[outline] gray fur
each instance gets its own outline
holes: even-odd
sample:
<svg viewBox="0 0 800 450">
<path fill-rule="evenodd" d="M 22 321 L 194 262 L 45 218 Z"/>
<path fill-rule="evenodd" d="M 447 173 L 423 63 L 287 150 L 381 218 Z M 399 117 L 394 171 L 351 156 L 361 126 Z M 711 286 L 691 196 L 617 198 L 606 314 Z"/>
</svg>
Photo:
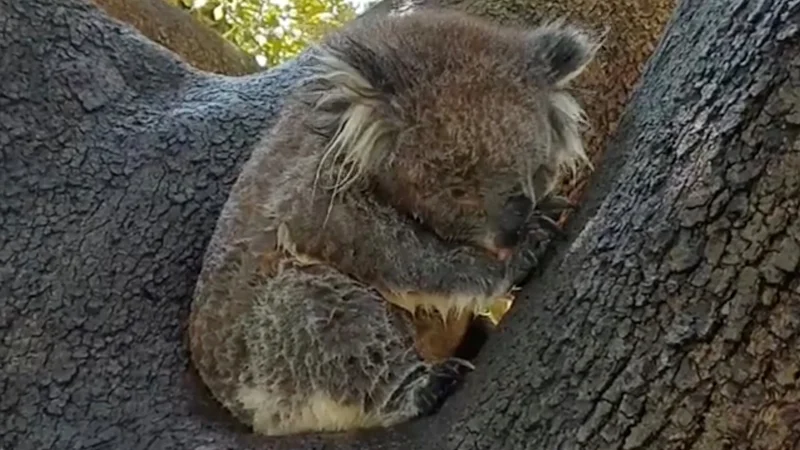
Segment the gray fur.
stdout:
<svg viewBox="0 0 800 450">
<path fill-rule="evenodd" d="M 601 39 L 595 38 L 586 31 L 582 29 L 564 24 L 562 19 L 541 27 L 528 34 L 527 40 L 531 57 L 530 62 L 534 69 L 542 71 L 541 77 L 551 84 L 558 86 L 564 86 L 581 72 L 593 59 L 596 52 L 601 44 Z"/>
</svg>

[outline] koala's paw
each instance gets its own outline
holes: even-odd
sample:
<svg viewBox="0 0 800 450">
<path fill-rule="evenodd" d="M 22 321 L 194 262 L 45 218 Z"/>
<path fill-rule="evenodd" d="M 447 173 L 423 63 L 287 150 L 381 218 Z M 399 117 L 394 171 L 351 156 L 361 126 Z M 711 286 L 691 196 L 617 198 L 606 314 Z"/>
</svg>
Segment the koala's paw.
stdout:
<svg viewBox="0 0 800 450">
<path fill-rule="evenodd" d="M 440 363 L 432 364 L 420 361 L 408 372 L 394 389 L 379 410 L 379 414 L 394 418 L 387 422 L 393 422 L 398 418 L 405 420 L 433 414 L 438 411 L 445 401 L 456 389 L 467 373 L 475 369 L 470 362 L 457 358 L 450 358 Z"/>
<path fill-rule="evenodd" d="M 533 220 L 529 231 L 536 240 L 548 240 L 554 238 L 563 238 L 565 235 L 557 221 L 563 212 L 574 209 L 574 205 L 571 204 L 566 197 L 555 195 L 549 195 L 541 200 L 537 205 L 533 212 Z"/>
<path fill-rule="evenodd" d="M 554 239 L 563 239 L 566 235 L 556 221 L 562 213 L 573 208 L 569 201 L 564 196 L 550 195 L 541 200 L 534 209 L 525 235 L 517 247 L 517 251 L 510 267 L 510 276 L 513 283 L 517 284 L 523 282 L 539 264 L 539 257 L 545 253 L 548 246 Z"/>
<path fill-rule="evenodd" d="M 509 278 L 513 284 L 521 284 L 531 274 L 533 270 L 539 266 L 539 260 L 537 255 L 542 253 L 541 248 L 546 241 L 529 236 L 518 248 L 512 260 L 509 265 L 508 272 Z"/>
<path fill-rule="evenodd" d="M 429 375 L 428 383 L 417 393 L 417 405 L 421 415 L 429 415 L 434 413 L 439 410 L 447 398 L 453 394 L 453 393 L 463 380 L 466 374 L 474 370 L 474 366 L 468 361 L 457 358 L 450 358 L 443 362 L 432 366 Z"/>
<path fill-rule="evenodd" d="M 553 219 L 557 219 L 563 212 L 574 209 L 574 206 L 566 197 L 554 194 L 551 194 L 540 200 L 536 206 L 536 209 L 545 215 Z"/>
</svg>

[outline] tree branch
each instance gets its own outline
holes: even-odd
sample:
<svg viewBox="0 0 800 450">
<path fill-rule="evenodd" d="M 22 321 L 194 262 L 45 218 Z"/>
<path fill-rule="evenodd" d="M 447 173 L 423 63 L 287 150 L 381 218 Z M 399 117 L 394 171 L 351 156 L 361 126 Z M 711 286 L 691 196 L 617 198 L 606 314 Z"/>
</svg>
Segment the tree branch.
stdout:
<svg viewBox="0 0 800 450">
<path fill-rule="evenodd" d="M 244 75 L 256 72 L 261 70 L 254 57 L 235 46 L 210 27 L 195 18 L 188 12 L 170 4 L 165 0 L 91 0 L 110 16 L 131 25 L 151 40 L 173 51 L 191 65 L 200 69 L 220 74 L 231 75 Z"/>
<path fill-rule="evenodd" d="M 209 441 L 231 447 L 236 434 L 194 412 L 194 392 L 187 387 L 187 357 L 181 340 L 191 294 L 204 250 L 228 190 L 259 134 L 271 124 L 283 96 L 299 72 L 294 62 L 257 76 L 234 78 L 199 73 L 164 50 L 85 3 L 74 0 L 0 0 L 0 180 L 0 299 L 0 361 L 0 448 L 17 449 L 112 447 L 117 448 L 193 448 Z"/>
</svg>

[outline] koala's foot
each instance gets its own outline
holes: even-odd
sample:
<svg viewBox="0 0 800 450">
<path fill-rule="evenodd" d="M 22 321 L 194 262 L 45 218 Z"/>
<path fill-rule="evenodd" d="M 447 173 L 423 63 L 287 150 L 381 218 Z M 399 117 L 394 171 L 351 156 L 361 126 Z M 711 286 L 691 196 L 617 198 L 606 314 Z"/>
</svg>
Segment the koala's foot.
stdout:
<svg viewBox="0 0 800 450">
<path fill-rule="evenodd" d="M 383 413 L 389 416 L 409 417 L 426 416 L 437 412 L 463 381 L 465 375 L 474 369 L 473 365 L 468 361 L 457 358 L 450 358 L 439 363 L 419 365 L 399 383 L 382 408 Z"/>
<path fill-rule="evenodd" d="M 414 348 L 415 331 L 409 314 L 399 308 L 392 308 L 377 292 L 327 266 L 296 267 L 289 264 L 274 277 L 237 284 L 233 287 L 204 284 L 209 288 L 200 295 L 215 296 L 220 301 L 209 301 L 195 311 L 192 341 L 203 344 L 193 346 L 193 355 L 206 383 L 221 402 L 258 434 L 272 435 L 338 431 L 391 426 L 435 411 L 472 366 L 466 361 L 453 359 L 437 364 L 426 363 Z M 214 339 L 202 338 L 213 331 Z"/>
<path fill-rule="evenodd" d="M 426 391 L 417 394 L 417 403 L 420 408 L 421 415 L 428 415 L 437 412 L 441 407 L 445 401 L 462 383 L 465 375 L 476 368 L 470 362 L 456 358 L 451 358 L 432 367 Z"/>
</svg>

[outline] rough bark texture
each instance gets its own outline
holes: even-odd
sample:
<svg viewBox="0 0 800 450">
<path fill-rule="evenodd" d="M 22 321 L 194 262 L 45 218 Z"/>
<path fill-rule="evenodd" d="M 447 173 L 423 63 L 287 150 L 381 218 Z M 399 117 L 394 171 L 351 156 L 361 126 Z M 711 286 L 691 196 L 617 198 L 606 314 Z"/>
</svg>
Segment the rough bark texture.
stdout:
<svg viewBox="0 0 800 450">
<path fill-rule="evenodd" d="M 456 449 L 597 449 L 795 449 L 800 448 L 800 303 L 798 271 L 800 256 L 800 95 L 800 1 L 683 1 L 627 112 L 606 160 L 589 187 L 589 197 L 568 228 L 577 238 L 559 250 L 562 255 L 530 286 L 502 325 L 503 332 L 491 339 L 476 363 L 483 367 L 441 416 L 442 423 L 452 424 L 441 441 L 431 441 L 429 448 Z"/>
<path fill-rule="evenodd" d="M 254 58 L 237 48 L 212 29 L 194 18 L 187 12 L 171 5 L 164 0 L 91 0 L 112 17 L 134 27 L 141 33 L 153 41 L 173 51 L 190 64 L 197 68 L 219 74 L 234 75 L 244 75 L 256 72 L 260 69 Z"/>
<path fill-rule="evenodd" d="M 199 73 L 175 60 L 174 56 L 77 0 L 0 0 L 0 357 L 0 449 L 244 449 L 335 448 L 352 449 L 793 448 L 800 438 L 799 352 L 800 179 L 800 96 L 800 0 L 684 0 L 620 127 L 620 133 L 590 187 L 588 201 L 569 224 L 576 241 L 558 247 L 545 276 L 533 281 L 478 360 L 479 369 L 439 415 L 389 431 L 342 436 L 267 439 L 250 437 L 207 401 L 188 367 L 183 338 L 191 291 L 219 210 L 243 160 L 280 106 L 282 96 L 299 74 L 303 58 L 267 72 L 236 79 Z"/>
<path fill-rule="evenodd" d="M 192 391 L 187 388 L 187 360 L 182 341 L 189 300 L 204 249 L 228 189 L 262 129 L 268 126 L 280 105 L 282 95 L 297 74 L 292 63 L 258 76 L 233 78 L 196 73 L 170 53 L 105 16 L 89 4 L 73 0 L 1 0 L 0 9 L 0 241 L 0 449 L 157 448 L 190 448 L 208 441 L 230 442 L 236 434 L 199 419 L 192 409 Z"/>
</svg>

